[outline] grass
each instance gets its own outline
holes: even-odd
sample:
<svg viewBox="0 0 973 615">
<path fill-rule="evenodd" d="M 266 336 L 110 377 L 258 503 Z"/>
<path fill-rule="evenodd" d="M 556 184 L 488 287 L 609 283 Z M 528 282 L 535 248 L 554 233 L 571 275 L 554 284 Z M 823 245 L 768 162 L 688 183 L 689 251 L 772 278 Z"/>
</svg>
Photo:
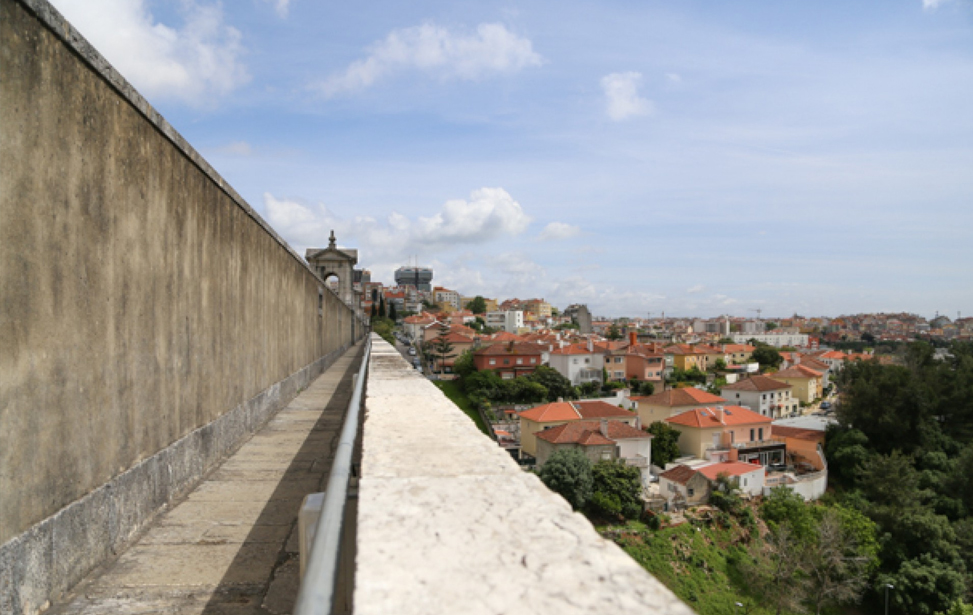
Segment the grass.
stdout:
<svg viewBox="0 0 973 615">
<path fill-rule="evenodd" d="M 489 436 L 491 435 L 489 426 L 484 423 L 479 413 L 473 407 L 471 402 L 462 390 L 458 382 L 453 380 L 441 381 L 433 381 L 455 405 L 471 418 L 478 428 L 485 434 Z"/>
<path fill-rule="evenodd" d="M 633 521 L 626 525 L 600 529 L 623 530 L 615 540 L 631 557 L 701 615 L 772 615 L 775 610 L 761 605 L 749 591 L 736 563 L 746 557 L 746 547 L 741 542 L 740 528 L 734 523 L 729 530 L 705 523 L 698 528 L 691 523 L 655 531 Z M 745 608 L 737 607 L 737 603 L 745 604 Z"/>
</svg>

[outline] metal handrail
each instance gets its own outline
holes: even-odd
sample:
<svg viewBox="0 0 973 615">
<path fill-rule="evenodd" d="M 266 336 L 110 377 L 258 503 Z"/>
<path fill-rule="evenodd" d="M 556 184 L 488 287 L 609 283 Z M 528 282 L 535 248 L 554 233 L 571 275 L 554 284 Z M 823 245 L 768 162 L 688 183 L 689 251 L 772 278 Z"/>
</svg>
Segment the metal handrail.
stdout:
<svg viewBox="0 0 973 615">
<path fill-rule="evenodd" d="M 362 394 L 370 356 L 371 339 L 367 338 L 364 356 L 354 387 L 327 484 L 323 506 L 316 526 L 314 540 L 309 556 L 308 568 L 302 581 L 294 615 L 331 615 L 338 572 L 338 567 L 345 508 L 355 442 L 357 435 Z"/>
</svg>

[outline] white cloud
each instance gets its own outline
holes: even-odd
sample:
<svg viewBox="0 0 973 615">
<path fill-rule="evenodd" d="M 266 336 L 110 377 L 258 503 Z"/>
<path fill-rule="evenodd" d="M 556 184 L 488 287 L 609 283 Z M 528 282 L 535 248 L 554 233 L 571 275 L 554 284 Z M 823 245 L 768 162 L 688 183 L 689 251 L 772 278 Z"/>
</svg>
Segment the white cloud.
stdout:
<svg viewBox="0 0 973 615">
<path fill-rule="evenodd" d="M 235 141 L 214 149 L 215 152 L 220 154 L 238 156 L 249 156 L 253 153 L 253 149 L 251 145 L 244 141 Z"/>
<path fill-rule="evenodd" d="M 677 84 L 682 82 L 681 76 L 677 73 L 666 73 L 665 75 L 667 79 L 670 83 Z"/>
<path fill-rule="evenodd" d="M 288 13 L 290 0 L 265 0 L 265 2 L 272 3 L 278 16 L 283 19 L 287 17 Z"/>
<path fill-rule="evenodd" d="M 934 10 L 940 6 L 951 0 L 922 0 L 923 8 L 926 10 Z"/>
<path fill-rule="evenodd" d="M 601 85 L 606 98 L 606 112 L 612 120 L 619 121 L 652 113 L 653 105 L 651 101 L 638 95 L 638 88 L 642 78 L 641 74 L 637 72 L 627 72 L 623 73 L 612 73 L 602 78 Z"/>
<path fill-rule="evenodd" d="M 366 215 L 344 220 L 335 215 L 323 204 L 312 206 L 293 200 L 279 199 L 268 193 L 264 193 L 264 203 L 269 223 L 302 254 L 306 247 L 324 247 L 333 228 L 341 244 L 361 248 L 364 265 L 372 263 L 388 267 L 406 262 L 413 254 L 429 260 L 438 252 L 459 246 L 480 244 L 523 233 L 531 221 L 519 204 L 503 188 L 481 188 L 472 192 L 468 200 L 458 199 L 448 201 L 433 216 L 411 219 L 396 212 L 390 213 L 384 223 Z"/>
<path fill-rule="evenodd" d="M 552 222 L 546 225 L 538 236 L 539 240 L 562 240 L 577 236 L 580 232 L 580 227 L 560 222 Z"/>
<path fill-rule="evenodd" d="M 184 22 L 181 28 L 174 28 L 156 21 L 143 0 L 53 0 L 53 4 L 110 63 L 144 95 L 150 98 L 174 99 L 196 106 L 211 104 L 215 98 L 226 95 L 249 81 L 250 77 L 240 58 L 244 52 L 240 31 L 224 24 L 220 5 L 201 5 L 191 0 L 180 3 Z"/>
<path fill-rule="evenodd" d="M 368 56 L 354 62 L 340 74 L 334 75 L 319 86 L 320 91 L 328 97 L 369 87 L 382 77 L 397 71 L 413 69 L 437 74 L 444 77 L 474 80 L 490 74 L 512 73 L 527 67 L 540 65 L 544 60 L 533 50 L 531 41 L 509 31 L 502 23 L 481 23 L 473 34 L 461 34 L 431 23 L 414 27 L 394 30 L 384 40 L 373 45 Z"/>
<path fill-rule="evenodd" d="M 705 290 L 705 286 L 701 285 L 702 284 L 698 284 L 693 286 L 686 289 L 687 294 L 693 294 L 701 292 Z"/>
</svg>

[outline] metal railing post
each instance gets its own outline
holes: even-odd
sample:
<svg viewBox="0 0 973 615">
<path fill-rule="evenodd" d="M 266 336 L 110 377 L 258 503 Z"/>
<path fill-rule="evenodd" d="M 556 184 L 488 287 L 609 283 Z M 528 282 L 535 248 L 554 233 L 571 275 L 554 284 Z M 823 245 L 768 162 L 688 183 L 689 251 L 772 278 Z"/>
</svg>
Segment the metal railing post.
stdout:
<svg viewBox="0 0 973 615">
<path fill-rule="evenodd" d="M 348 408 L 326 488 L 324 502 L 316 528 L 307 571 L 302 580 L 294 615 L 331 615 L 338 574 L 347 495 L 362 402 L 362 395 L 370 356 L 371 342 L 368 338 L 363 358 Z"/>
</svg>

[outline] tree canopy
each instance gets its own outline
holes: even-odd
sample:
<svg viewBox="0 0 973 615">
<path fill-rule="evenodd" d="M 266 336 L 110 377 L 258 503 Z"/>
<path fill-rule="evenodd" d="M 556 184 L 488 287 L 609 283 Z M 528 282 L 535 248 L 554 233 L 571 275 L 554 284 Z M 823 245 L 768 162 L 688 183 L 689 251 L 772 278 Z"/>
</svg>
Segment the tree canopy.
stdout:
<svg viewBox="0 0 973 615">
<path fill-rule="evenodd" d="M 487 305 L 485 299 L 481 296 L 477 295 L 465 305 L 466 309 L 470 310 L 474 314 L 484 314 L 487 310 Z"/>
<path fill-rule="evenodd" d="M 593 476 L 591 462 L 579 449 L 560 449 L 550 455 L 541 469 L 539 474 L 542 481 L 547 487 L 563 496 L 571 505 L 574 510 L 581 510 L 592 496 Z"/>
</svg>

